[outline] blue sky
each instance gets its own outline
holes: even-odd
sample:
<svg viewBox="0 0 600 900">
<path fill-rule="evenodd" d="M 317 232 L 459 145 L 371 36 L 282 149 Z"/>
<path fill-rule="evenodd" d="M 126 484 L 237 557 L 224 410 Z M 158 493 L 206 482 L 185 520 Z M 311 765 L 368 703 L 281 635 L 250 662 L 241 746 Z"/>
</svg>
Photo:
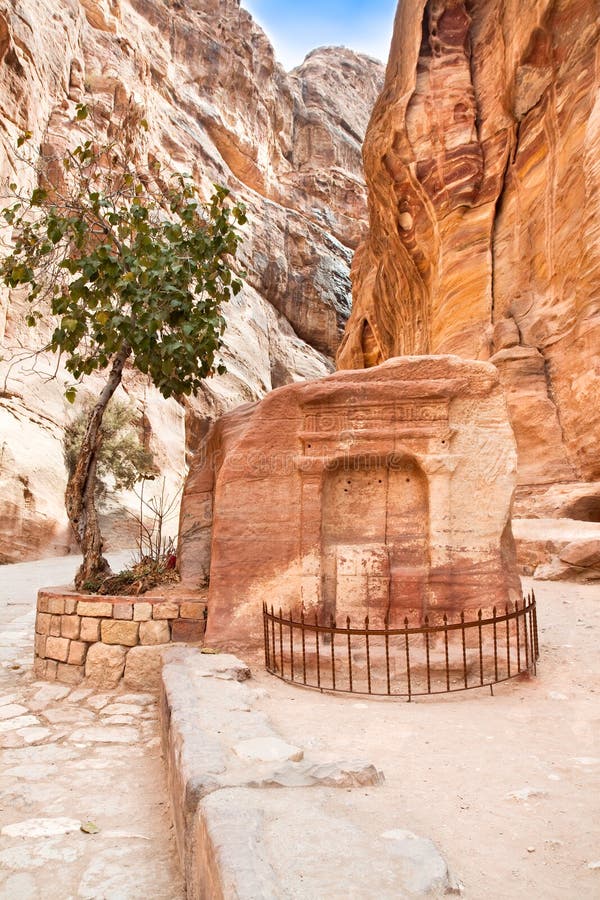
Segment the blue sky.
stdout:
<svg viewBox="0 0 600 900">
<path fill-rule="evenodd" d="M 386 61 L 391 40 L 393 20 L 398 0 L 242 0 L 242 4 L 269 35 L 279 60 L 287 70 L 301 63 L 307 53 L 316 47 L 326 45 L 342 45 Z"/>
</svg>

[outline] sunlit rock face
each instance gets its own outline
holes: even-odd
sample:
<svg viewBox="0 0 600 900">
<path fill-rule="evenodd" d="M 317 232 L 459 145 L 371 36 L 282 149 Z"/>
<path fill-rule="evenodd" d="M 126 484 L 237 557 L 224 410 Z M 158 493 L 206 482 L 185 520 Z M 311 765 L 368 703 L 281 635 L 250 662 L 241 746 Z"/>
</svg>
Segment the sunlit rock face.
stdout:
<svg viewBox="0 0 600 900">
<path fill-rule="evenodd" d="M 370 234 L 357 250 L 353 265 L 354 307 L 338 357 L 339 368 L 363 367 L 405 353 L 454 353 L 495 362 L 506 389 L 519 452 L 522 511 L 528 512 L 526 498 L 550 483 L 600 480 L 600 102 L 597 57 L 600 33 L 599 7 L 595 0 L 510 0 L 404 0 L 399 5 L 386 79 L 369 125 L 364 151 L 370 214 Z"/>
<path fill-rule="evenodd" d="M 261 401 L 229 412 L 216 421 L 193 459 L 183 497 L 180 530 L 180 567 L 183 583 L 193 586 L 210 581 L 207 642 L 231 649 L 259 649 L 263 641 L 262 602 L 326 620 L 363 622 L 367 614 L 372 622 L 438 620 L 444 615 L 468 614 L 521 600 L 510 518 L 516 475 L 515 443 L 497 371 L 492 365 L 448 356 L 393 359 L 368 370 L 336 373 L 318 381 L 282 387 Z"/>
<path fill-rule="evenodd" d="M 95 106 L 101 129 L 128 111 L 149 122 L 149 132 L 140 131 L 137 150 L 141 166 L 158 160 L 164 168 L 191 172 L 208 195 L 214 181 L 226 184 L 248 207 L 249 218 L 240 264 L 247 272 L 246 286 L 225 312 L 229 324 L 222 355 L 230 373 L 207 382 L 202 394 L 184 407 L 162 400 L 154 389 L 132 373 L 125 374 L 125 392 L 145 415 L 147 437 L 167 475 L 171 495 L 185 466 L 184 419 L 187 415 L 191 439 L 205 431 L 208 420 L 241 402 L 255 400 L 273 387 L 329 373 L 350 307 L 349 269 L 352 253 L 366 232 L 366 189 L 362 178 L 361 143 L 371 109 L 382 84 L 383 68 L 378 62 L 344 49 L 326 48 L 312 52 L 301 66 L 287 74 L 277 63 L 268 39 L 237 0 L 196 0 L 187 3 L 162 0 L 7 0 L 0 13 L 0 180 L 31 185 L 32 175 L 15 156 L 18 135 L 32 131 L 32 146 L 59 151 L 74 134 L 71 123 L 78 101 Z M 64 424 L 71 412 L 61 397 L 66 377 L 61 365 L 54 384 L 34 374 L 26 362 L 13 367 L 0 392 L 0 562 L 64 552 L 70 544 L 63 509 L 65 474 L 60 443 Z M 0 349 L 31 346 L 36 340 L 24 325 L 25 300 L 16 293 L 0 295 Z M 112 529 L 113 543 L 132 543 L 136 533 Z M 51 374 L 55 361 L 46 359 L 41 370 Z"/>
</svg>

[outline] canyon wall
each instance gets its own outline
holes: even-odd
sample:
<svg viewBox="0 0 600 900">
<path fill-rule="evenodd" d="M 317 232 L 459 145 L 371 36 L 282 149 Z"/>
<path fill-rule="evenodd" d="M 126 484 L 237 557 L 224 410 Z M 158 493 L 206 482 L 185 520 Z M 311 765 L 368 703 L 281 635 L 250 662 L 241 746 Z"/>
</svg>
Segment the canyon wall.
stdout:
<svg viewBox="0 0 600 900">
<path fill-rule="evenodd" d="M 591 0 L 400 0 L 385 83 L 371 118 L 364 147 L 364 163 L 369 195 L 370 231 L 353 258 L 353 310 L 338 357 L 338 368 L 363 368 L 402 354 L 448 353 L 495 362 L 505 387 L 519 450 L 520 513 L 568 515 L 576 502 L 588 511 L 579 518 L 600 518 L 600 1 Z M 574 489 L 555 490 L 561 483 Z"/>
<path fill-rule="evenodd" d="M 77 102 L 89 103 L 100 131 L 131 112 L 149 123 L 147 134 L 140 131 L 138 154 L 141 164 L 159 161 L 164 168 L 190 172 L 208 195 L 213 181 L 223 183 L 247 205 L 249 218 L 240 263 L 247 273 L 245 287 L 225 310 L 228 324 L 222 355 L 229 374 L 207 381 L 202 394 L 183 407 L 164 399 L 136 373 L 126 373 L 123 390 L 143 412 L 154 451 L 173 491 L 185 469 L 184 418 L 193 444 L 213 417 L 241 402 L 255 400 L 276 386 L 329 373 L 350 308 L 349 269 L 353 251 L 366 233 L 366 191 L 362 176 L 361 145 L 368 118 L 383 81 L 383 66 L 374 60 L 337 47 L 317 49 L 289 74 L 277 63 L 268 39 L 237 0 L 7 0 L 0 5 L 0 195 L 10 180 L 31 186 L 31 175 L 14 153 L 18 136 L 30 130 L 31 145 L 52 152 L 78 136 L 72 124 Z M 62 397 L 67 378 L 59 363 L 55 380 L 49 380 L 57 360 L 40 358 L 35 371 L 27 355 L 42 339 L 23 324 L 26 301 L 19 291 L 0 296 L 0 563 L 67 551 L 70 544 L 63 507 L 65 476 L 61 443 L 63 427 L 72 412 Z M 113 545 L 132 541 L 118 506 L 108 523 Z"/>
</svg>

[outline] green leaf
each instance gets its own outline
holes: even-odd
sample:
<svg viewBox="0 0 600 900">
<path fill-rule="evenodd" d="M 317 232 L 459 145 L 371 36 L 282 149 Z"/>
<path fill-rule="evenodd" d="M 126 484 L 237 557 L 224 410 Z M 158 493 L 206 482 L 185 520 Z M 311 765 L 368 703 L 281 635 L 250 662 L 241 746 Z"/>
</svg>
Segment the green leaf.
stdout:
<svg viewBox="0 0 600 900">
<path fill-rule="evenodd" d="M 77 391 L 74 386 L 71 386 L 65 390 L 65 397 L 67 401 L 71 404 L 75 402 Z"/>
<path fill-rule="evenodd" d="M 37 188 L 33 190 L 31 196 L 30 201 L 33 206 L 39 206 L 46 200 L 47 196 L 47 191 L 41 188 Z"/>
</svg>

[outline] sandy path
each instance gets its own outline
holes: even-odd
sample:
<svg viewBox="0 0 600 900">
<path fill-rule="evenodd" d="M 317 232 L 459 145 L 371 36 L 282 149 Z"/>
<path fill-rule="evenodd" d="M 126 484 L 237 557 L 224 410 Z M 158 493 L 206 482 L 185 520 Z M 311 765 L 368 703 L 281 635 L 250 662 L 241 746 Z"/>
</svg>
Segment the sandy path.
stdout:
<svg viewBox="0 0 600 900">
<path fill-rule="evenodd" d="M 7 900 L 63 900 L 78 898 L 89 900 L 181 900 L 183 892 L 170 821 L 160 752 L 156 698 L 152 694 L 121 692 L 98 694 L 87 688 L 36 681 L 32 672 L 35 592 L 39 585 L 65 583 L 72 577 L 77 560 L 73 557 L 0 567 L 0 829 L 0 899 Z M 78 823 L 91 821 L 101 829 L 97 834 L 83 834 Z"/>
</svg>

